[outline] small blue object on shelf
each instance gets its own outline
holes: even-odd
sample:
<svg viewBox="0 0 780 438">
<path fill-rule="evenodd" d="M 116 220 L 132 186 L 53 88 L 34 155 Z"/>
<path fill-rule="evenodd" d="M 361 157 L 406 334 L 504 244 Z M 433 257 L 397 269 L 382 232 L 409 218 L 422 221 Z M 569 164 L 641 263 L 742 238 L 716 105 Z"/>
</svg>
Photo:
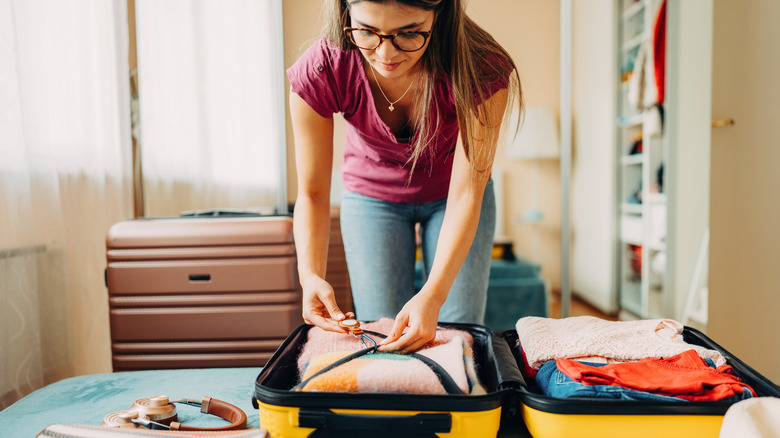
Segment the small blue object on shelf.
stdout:
<svg viewBox="0 0 780 438">
<path fill-rule="evenodd" d="M 515 260 L 496 259 L 492 260 L 488 287 L 486 311 L 484 325 L 497 332 L 512 329 L 519 318 L 527 316 L 534 316 L 547 317 L 548 313 L 546 286 L 544 281 L 539 275 L 541 267 L 516 254 Z M 418 260 L 415 267 L 415 290 L 420 290 L 424 283 L 422 262 Z"/>
</svg>

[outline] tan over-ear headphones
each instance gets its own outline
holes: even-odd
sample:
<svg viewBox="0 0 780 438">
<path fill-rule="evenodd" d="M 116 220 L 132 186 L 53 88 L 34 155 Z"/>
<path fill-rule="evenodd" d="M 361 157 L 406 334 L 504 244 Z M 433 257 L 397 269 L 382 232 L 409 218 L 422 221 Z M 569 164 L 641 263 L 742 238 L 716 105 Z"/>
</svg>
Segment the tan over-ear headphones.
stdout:
<svg viewBox="0 0 780 438">
<path fill-rule="evenodd" d="M 246 427 L 247 416 L 241 409 L 229 403 L 208 397 L 204 397 L 201 401 L 190 399 L 185 399 L 170 401 L 167 396 L 162 395 L 154 397 L 136 400 L 132 407 L 128 410 L 115 412 L 105 416 L 101 426 L 121 428 L 145 428 L 155 430 L 210 431 L 238 430 Z M 200 407 L 202 412 L 220 417 L 230 422 L 227 426 L 215 428 L 202 428 L 183 425 L 176 421 L 178 417 L 174 403 L 180 403 Z"/>
</svg>

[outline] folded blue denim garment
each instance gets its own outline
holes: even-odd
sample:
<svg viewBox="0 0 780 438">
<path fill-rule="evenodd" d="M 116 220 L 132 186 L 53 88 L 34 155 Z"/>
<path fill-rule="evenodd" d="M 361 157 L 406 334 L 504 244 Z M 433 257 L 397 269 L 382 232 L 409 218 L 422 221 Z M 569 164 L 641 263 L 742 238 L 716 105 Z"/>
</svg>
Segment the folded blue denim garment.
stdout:
<svg viewBox="0 0 780 438">
<path fill-rule="evenodd" d="M 671 396 L 658 395 L 648 392 L 632 390 L 618 386 L 606 385 L 584 385 L 572 379 L 558 369 L 555 360 L 551 360 L 542 365 L 535 378 L 537 384 L 545 395 L 558 398 L 600 398 L 628 400 L 688 402 L 687 400 Z M 752 396 L 749 390 L 743 393 L 723 400 L 726 401 L 736 401 L 746 399 Z M 602 363 L 583 362 L 581 363 L 597 367 L 607 365 Z M 715 368 L 714 362 L 710 359 L 704 359 L 709 366 Z"/>
</svg>

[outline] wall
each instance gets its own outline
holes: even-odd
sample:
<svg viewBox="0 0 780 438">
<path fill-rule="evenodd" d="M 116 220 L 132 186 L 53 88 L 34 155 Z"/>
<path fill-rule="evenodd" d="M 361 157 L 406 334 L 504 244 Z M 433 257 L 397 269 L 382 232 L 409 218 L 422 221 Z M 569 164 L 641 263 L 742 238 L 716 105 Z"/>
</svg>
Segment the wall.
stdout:
<svg viewBox="0 0 780 438">
<path fill-rule="evenodd" d="M 285 68 L 289 68 L 306 49 L 317 40 L 320 34 L 321 26 L 319 4 L 322 2 L 313 2 L 309 0 L 283 0 L 283 6 L 284 52 Z M 287 186 L 289 203 L 294 203 L 297 192 L 297 174 L 295 164 L 295 157 L 293 131 L 289 111 L 287 111 L 286 121 L 287 143 Z M 289 82 L 285 81 L 286 94 L 289 94 Z M 334 166 L 341 163 L 334 155 Z M 335 138 L 342 138 L 343 136 L 334 135 Z M 336 146 L 342 149 L 343 145 Z"/>
<path fill-rule="evenodd" d="M 527 107 L 538 106 L 552 108 L 559 112 L 560 94 L 560 4 L 556 1 L 508 0 L 469 2 L 468 14 L 479 24 L 491 32 L 494 37 L 510 53 L 518 67 Z M 560 241 L 561 194 L 559 160 L 520 161 L 506 159 L 505 149 L 500 148 L 496 157 L 496 167 L 502 168 L 504 175 L 504 210 L 505 232 L 512 240 L 518 253 L 542 265 L 542 276 L 550 281 L 552 289 L 560 290 Z M 521 219 L 524 213 L 535 206 L 544 214 L 544 219 L 536 224 L 523 223 Z M 533 186 L 534 165 L 538 173 L 537 187 Z M 539 205 L 534 205 L 534 196 L 538 199 Z M 538 238 L 538 248 L 534 244 Z"/>
<path fill-rule="evenodd" d="M 476 22 L 487 29 L 505 47 L 516 62 L 523 85 L 527 106 L 545 106 L 559 109 L 559 3 L 552 1 L 516 0 L 482 0 L 471 2 L 467 12 Z M 543 268 L 542 275 L 550 280 L 554 290 L 560 286 L 560 177 L 558 160 L 531 162 L 508 161 L 502 147 L 496 158 L 496 166 L 504 170 L 505 197 L 504 216 L 506 234 L 514 241 L 516 251 L 541 263 Z M 312 11 L 311 0 L 284 0 L 285 65 L 290 66 L 308 45 L 318 37 L 320 28 L 318 11 Z M 288 113 L 287 127 L 288 137 L 288 195 L 291 202 L 295 199 L 297 188 L 292 131 Z M 539 208 L 545 215 L 545 220 L 537 225 L 519 223 L 524 211 L 534 207 L 531 200 L 534 189 L 538 189 Z M 336 122 L 334 167 L 338 168 L 343 147 L 343 121 Z M 538 166 L 539 171 L 538 188 L 531 187 L 531 166 Z M 538 252 L 534 246 L 535 232 L 539 240 Z"/>
<path fill-rule="evenodd" d="M 616 194 L 615 145 L 617 105 L 615 78 L 617 73 L 615 42 L 617 38 L 616 1 L 579 0 L 572 2 L 572 68 L 573 148 L 571 189 L 572 253 L 572 291 L 606 313 L 617 312 L 615 276 L 616 224 L 615 198 Z"/>
</svg>

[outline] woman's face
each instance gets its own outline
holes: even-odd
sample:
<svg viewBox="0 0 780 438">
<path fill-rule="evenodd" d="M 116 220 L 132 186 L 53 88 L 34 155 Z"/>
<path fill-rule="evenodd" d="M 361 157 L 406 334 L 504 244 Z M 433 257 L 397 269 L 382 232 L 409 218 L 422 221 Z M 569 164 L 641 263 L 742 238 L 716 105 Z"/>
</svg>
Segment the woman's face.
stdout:
<svg viewBox="0 0 780 438">
<path fill-rule="evenodd" d="M 350 5 L 351 27 L 356 28 L 366 28 L 383 35 L 393 35 L 400 32 L 431 31 L 434 21 L 434 12 L 393 2 L 382 3 L 373 1 L 358 1 Z M 378 48 L 371 50 L 359 49 L 369 64 L 374 67 L 377 73 L 387 78 L 398 78 L 414 71 L 415 67 L 427 48 L 430 39 L 426 40 L 425 44 L 420 50 L 413 52 L 405 52 L 397 49 L 389 39 L 383 39 L 383 43 Z"/>
</svg>

